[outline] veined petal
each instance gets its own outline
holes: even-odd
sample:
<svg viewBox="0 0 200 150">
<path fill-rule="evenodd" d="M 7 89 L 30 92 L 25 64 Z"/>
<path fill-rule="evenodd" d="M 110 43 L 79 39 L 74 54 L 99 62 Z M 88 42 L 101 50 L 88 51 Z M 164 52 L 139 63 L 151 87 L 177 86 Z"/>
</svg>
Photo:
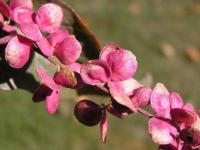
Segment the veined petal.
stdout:
<svg viewBox="0 0 200 150">
<path fill-rule="evenodd" d="M 27 63 L 30 57 L 30 55 L 32 47 L 32 43 L 27 39 L 21 36 L 15 36 L 11 38 L 6 47 L 5 52 L 5 58 L 9 65 L 16 69 L 21 68 Z"/>
<path fill-rule="evenodd" d="M 55 113 L 58 107 L 58 106 L 60 99 L 59 95 L 59 91 L 55 91 L 55 90 L 50 94 L 52 95 L 47 96 L 45 102 L 46 109 L 49 114 L 51 115 Z"/>
<path fill-rule="evenodd" d="M 54 48 L 49 44 L 48 40 L 44 37 L 43 37 L 38 41 L 36 43 L 40 50 L 45 56 L 49 57 L 53 56 L 54 50 Z"/>
<path fill-rule="evenodd" d="M 38 9 L 38 10 L 36 14 L 36 21 L 39 26 L 40 30 L 44 32 L 52 33 L 59 29 L 59 28 L 61 25 L 63 17 L 63 12 L 60 6 L 57 5 L 52 3 L 48 3 L 43 5 Z"/>
<path fill-rule="evenodd" d="M 158 82 L 152 92 L 150 101 L 151 103 L 152 110 L 153 110 L 157 117 L 171 118 L 170 117 L 170 108 L 169 93 L 165 86 L 163 84 L 159 83 Z"/>
<path fill-rule="evenodd" d="M 32 23 L 33 23 L 33 17 L 32 19 L 33 15 L 33 10 L 25 7 L 18 7 L 14 9 L 12 14 L 12 18 L 17 24 Z"/>
<path fill-rule="evenodd" d="M 51 89 L 57 91 L 59 91 L 59 87 L 55 82 L 52 77 L 45 72 L 41 67 L 37 67 L 36 70 L 36 72 L 42 83 Z"/>
<path fill-rule="evenodd" d="M 135 55 L 133 54 L 129 51 L 123 49 L 118 46 L 111 44 L 103 48 L 103 49 L 100 55 L 100 60 L 102 60 L 108 63 L 111 69 L 111 79 L 114 81 L 122 81 L 131 78 L 135 73 L 137 69 L 137 61 Z"/>
<path fill-rule="evenodd" d="M 139 82 L 132 78 L 122 81 L 117 82 L 109 81 L 108 83 L 108 87 L 113 90 L 129 95 L 132 95 L 135 89 L 139 88 L 140 86 L 141 88 L 141 84 Z"/>
<path fill-rule="evenodd" d="M 183 100 L 179 94 L 175 92 L 171 92 L 173 93 L 170 93 L 170 99 L 171 109 L 176 108 L 182 108 L 184 104 Z"/>
<path fill-rule="evenodd" d="M 98 60 L 91 60 L 83 64 L 81 68 L 81 72 L 80 74 L 82 79 L 84 83 L 91 85 L 98 85 L 102 84 L 101 85 L 106 83 L 107 82 L 108 82 L 110 76 L 110 72 L 109 67 L 104 61 Z"/>
<path fill-rule="evenodd" d="M 66 37 L 67 38 L 69 36 L 69 32 L 65 29 L 58 29 L 58 30 L 50 34 L 47 39 L 48 39 L 49 43 L 54 47 L 58 44 L 62 43 Z"/>
<path fill-rule="evenodd" d="M 173 142 L 177 135 L 177 129 L 169 123 L 163 120 L 162 120 L 155 118 L 151 118 L 148 123 L 148 131 L 153 141 L 158 144 L 164 145 L 169 144 Z"/>
<path fill-rule="evenodd" d="M 76 36 L 71 35 L 69 36 L 62 41 L 62 43 L 58 44 L 57 45 L 55 48 L 55 52 L 54 52 L 55 54 L 58 58 L 63 64 L 68 65 L 72 63 L 73 63 L 79 59 L 82 49 L 82 48 L 79 42 L 75 37 Z"/>
</svg>

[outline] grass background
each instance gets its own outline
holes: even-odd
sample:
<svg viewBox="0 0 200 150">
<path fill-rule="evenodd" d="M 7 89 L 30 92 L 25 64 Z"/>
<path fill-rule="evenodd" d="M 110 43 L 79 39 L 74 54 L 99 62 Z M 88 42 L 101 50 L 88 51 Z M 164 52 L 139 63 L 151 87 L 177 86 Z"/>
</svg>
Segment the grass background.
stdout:
<svg viewBox="0 0 200 150">
<path fill-rule="evenodd" d="M 200 62 L 190 62 L 185 56 L 185 51 L 188 47 L 193 46 L 200 50 L 200 14 L 197 7 L 194 13 L 188 12 L 186 8 L 191 5 L 196 4 L 195 6 L 199 5 L 199 0 L 189 0 L 127 0 L 65 0 L 76 9 L 101 41 L 103 45 L 110 42 L 114 42 L 118 43 L 123 47 L 130 50 L 136 55 L 139 62 L 139 68 L 136 75 L 136 79 L 142 78 L 149 71 L 157 82 L 163 82 L 171 91 L 176 90 L 183 96 L 186 101 L 193 103 L 196 108 L 200 108 L 199 98 L 200 94 Z M 98 126 L 92 128 L 83 126 L 76 121 L 73 116 L 73 110 L 74 104 L 71 99 L 75 99 L 76 92 L 67 89 L 63 94 L 63 99 L 60 110 L 62 111 L 54 116 L 48 116 L 44 108 L 44 103 L 34 104 L 31 100 L 31 94 L 25 91 L 18 90 L 10 92 L 0 91 L 0 150 L 67 150 L 104 150 L 108 149 L 121 150 L 121 149 L 128 150 L 133 149 L 137 150 L 156 149 L 157 146 L 153 144 L 147 133 L 146 125 L 147 120 L 138 115 L 132 115 L 122 121 L 109 116 L 109 127 L 107 143 L 106 145 L 101 144 L 99 138 L 99 130 Z M 170 59 L 163 54 L 162 47 L 164 43 L 169 43 L 174 47 L 176 55 Z M 96 98 L 101 100 L 101 97 Z"/>
</svg>

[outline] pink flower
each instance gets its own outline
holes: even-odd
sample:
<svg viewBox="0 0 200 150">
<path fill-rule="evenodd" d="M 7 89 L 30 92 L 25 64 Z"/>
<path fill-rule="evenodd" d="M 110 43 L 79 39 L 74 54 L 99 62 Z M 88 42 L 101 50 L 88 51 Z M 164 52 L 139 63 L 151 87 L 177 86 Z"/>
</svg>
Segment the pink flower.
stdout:
<svg viewBox="0 0 200 150">
<path fill-rule="evenodd" d="M 6 60 L 9 64 L 11 66 L 14 68 L 19 69 L 17 68 L 22 68 L 28 61 L 29 60 L 32 49 L 32 45 L 31 41 L 21 36 L 15 36 L 11 38 L 8 43 L 5 50 L 5 58 Z"/>
<path fill-rule="evenodd" d="M 82 48 L 78 40 L 76 40 L 75 36 L 71 35 L 67 36 L 60 44 L 58 37 L 57 36 L 57 40 L 56 44 L 58 42 L 59 44 L 56 45 L 54 53 L 57 57 L 63 64 L 68 65 L 73 63 L 79 59 L 82 49 Z M 61 39 L 62 41 L 62 36 Z M 65 35 L 64 36 L 65 38 Z"/>
<path fill-rule="evenodd" d="M 135 55 L 134 55 L 129 51 L 123 49 L 117 45 L 115 44 L 107 44 L 102 50 L 100 54 L 100 55 L 99 59 L 104 61 L 107 62 L 110 68 L 111 72 L 111 80 L 114 81 L 121 81 L 126 80 L 130 78 L 132 78 L 135 73 L 137 69 L 137 61 Z"/>
<path fill-rule="evenodd" d="M 200 136 L 200 126 L 199 117 L 193 108 L 192 105 L 188 104 L 184 104 L 182 98 L 175 92 L 169 93 L 168 91 L 163 84 L 159 83 L 158 83 L 152 92 L 151 97 L 151 105 L 152 109 L 155 113 L 155 117 L 149 120 L 149 124 L 148 125 L 149 129 L 149 133 L 151 136 L 153 141 L 161 145 L 167 145 L 175 147 L 179 150 L 180 149 L 187 146 L 188 147 L 193 148 L 200 145 L 200 141 L 198 140 Z"/>
<path fill-rule="evenodd" d="M 8 18 L 12 17 L 11 16 L 11 11 L 8 5 L 7 6 L 7 2 L 6 4 L 3 0 L 0 0 L 0 12 L 5 16 Z"/>
<path fill-rule="evenodd" d="M 51 3 L 47 3 L 47 4 L 42 5 L 38 10 L 36 14 L 36 22 L 39 26 L 40 30 L 44 32 L 52 33 L 59 29 L 61 25 L 63 17 L 63 13 L 61 7 L 55 4 Z"/>
</svg>

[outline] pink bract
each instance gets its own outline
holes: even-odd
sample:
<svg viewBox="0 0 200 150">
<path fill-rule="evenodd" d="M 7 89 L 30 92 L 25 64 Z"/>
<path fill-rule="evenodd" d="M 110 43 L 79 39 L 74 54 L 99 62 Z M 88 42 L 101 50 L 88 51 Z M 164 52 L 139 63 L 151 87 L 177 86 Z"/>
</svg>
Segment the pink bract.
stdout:
<svg viewBox="0 0 200 150">
<path fill-rule="evenodd" d="M 36 24 L 32 23 L 22 23 L 24 24 L 20 24 L 20 29 L 23 34 L 28 38 L 34 41 L 40 41 L 43 37 L 40 31 L 38 26 Z"/>
<path fill-rule="evenodd" d="M 170 108 L 169 93 L 165 86 L 163 84 L 159 83 L 158 82 L 152 92 L 151 97 L 151 101 L 150 99 L 152 109 L 158 118 L 159 117 L 170 118 Z"/>
<path fill-rule="evenodd" d="M 60 98 L 59 95 L 59 91 L 55 91 L 55 90 L 50 94 L 52 95 L 48 95 L 46 98 L 45 103 L 46 109 L 47 111 L 50 115 L 55 113 L 58 107 L 59 102 Z"/>
<path fill-rule="evenodd" d="M 122 81 L 131 78 L 135 73 L 137 69 L 137 61 L 135 55 L 134 55 L 129 51 L 123 49 L 117 46 L 111 44 L 107 46 L 105 46 L 101 52 L 100 57 L 100 59 L 108 63 L 110 67 L 111 71 L 111 77 L 112 81 Z"/>
<path fill-rule="evenodd" d="M 54 50 L 54 48 L 53 48 L 45 37 L 43 37 L 38 41 L 36 43 L 40 50 L 44 55 L 48 57 L 53 56 Z"/>
<path fill-rule="evenodd" d="M 8 18 L 10 18 L 11 14 L 11 11 L 8 5 L 2 0 L 0 0 L 0 12 L 5 16 Z"/>
<path fill-rule="evenodd" d="M 67 30 L 63 29 L 58 29 L 57 31 L 50 34 L 47 39 L 48 39 L 49 43 L 54 47 L 58 44 L 62 43 L 63 40 L 69 36 L 69 32 Z"/>
<path fill-rule="evenodd" d="M 177 129 L 169 123 L 163 120 L 162 120 L 155 118 L 151 118 L 148 123 L 148 131 L 152 139 L 155 143 L 163 145 L 172 143 L 174 140 L 174 139 L 177 135 Z"/>
<path fill-rule="evenodd" d="M 134 93 L 131 97 L 131 99 L 135 107 L 144 107 L 148 105 L 149 104 L 152 91 L 150 88 L 146 87 L 142 86 L 144 87 L 140 87 L 134 91 Z"/>
<path fill-rule="evenodd" d="M 32 43 L 27 39 L 23 37 L 19 36 L 14 36 L 16 37 L 12 37 L 8 43 L 5 50 L 5 58 L 9 65 L 16 69 L 21 68 L 28 62 L 30 56 L 32 45 Z"/>
<path fill-rule="evenodd" d="M 33 23 L 33 10 L 25 7 L 18 7 L 14 9 L 12 14 L 12 18 L 17 24 L 32 23 Z"/>
<path fill-rule="evenodd" d="M 85 83 L 91 85 L 102 85 L 106 83 L 107 82 L 108 82 L 110 76 L 110 72 L 108 64 L 103 61 L 99 60 L 91 60 L 87 62 L 82 65 L 80 75 L 81 73 L 81 77 L 84 82 Z"/>
<path fill-rule="evenodd" d="M 59 29 L 59 28 L 61 25 L 63 17 L 63 13 L 61 7 L 55 4 L 51 3 L 47 3 L 47 4 L 42 5 L 38 10 L 36 14 L 36 21 L 39 26 L 41 30 L 41 31 L 45 32 L 52 33 Z"/>
<path fill-rule="evenodd" d="M 79 41 L 76 40 L 75 36 L 71 35 L 66 38 L 65 38 L 63 42 L 59 44 L 55 47 L 55 54 L 58 58 L 63 64 L 68 65 L 72 63 L 73 63 L 79 59 L 82 49 L 81 45 L 80 45 Z"/>
<path fill-rule="evenodd" d="M 137 112 L 137 110 L 130 98 L 130 97 L 123 93 L 120 93 L 116 91 L 110 89 L 110 93 L 113 99 L 118 103 L 124 106 L 125 106 L 134 112 Z"/>
<path fill-rule="evenodd" d="M 108 121 L 106 111 L 104 111 L 102 115 L 102 117 L 100 123 L 100 131 L 101 139 L 103 143 L 106 143 L 106 139 L 108 127 Z"/>
<path fill-rule="evenodd" d="M 36 70 L 36 72 L 42 83 L 51 89 L 54 90 L 58 91 L 59 89 L 59 87 L 55 82 L 52 77 L 45 72 L 41 67 L 37 67 Z"/>
<path fill-rule="evenodd" d="M 183 100 L 179 94 L 175 92 L 171 92 L 173 93 L 170 93 L 170 99 L 171 109 L 176 108 L 182 108 L 184 104 Z"/>
<path fill-rule="evenodd" d="M 132 78 L 122 81 L 117 82 L 109 81 L 108 83 L 108 87 L 113 90 L 129 95 L 132 95 L 135 89 L 139 88 L 141 86 L 139 82 Z"/>
<path fill-rule="evenodd" d="M 12 10 L 18 7 L 25 7 L 31 9 L 33 9 L 33 5 L 32 0 L 10 0 L 10 1 L 9 5 Z"/>
</svg>

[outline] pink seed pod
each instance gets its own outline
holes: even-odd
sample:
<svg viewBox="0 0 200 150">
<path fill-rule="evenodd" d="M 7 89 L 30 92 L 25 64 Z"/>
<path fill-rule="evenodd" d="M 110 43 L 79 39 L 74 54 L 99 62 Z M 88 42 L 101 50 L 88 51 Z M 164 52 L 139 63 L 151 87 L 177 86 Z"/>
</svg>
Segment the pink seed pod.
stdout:
<svg viewBox="0 0 200 150">
<path fill-rule="evenodd" d="M 141 87 L 135 90 L 134 93 L 131 97 L 131 99 L 135 107 L 144 107 L 148 105 L 149 104 L 152 91 L 150 88 L 146 87 L 142 86 L 144 87 Z"/>
<path fill-rule="evenodd" d="M 42 5 L 38 10 L 36 14 L 36 22 L 39 26 L 40 30 L 44 32 L 52 33 L 59 29 L 61 25 L 63 17 L 63 12 L 60 6 L 57 5 L 52 3 L 49 3 Z"/>
<path fill-rule="evenodd" d="M 76 40 L 75 36 L 71 35 L 66 38 L 65 38 L 63 42 L 59 44 L 55 47 L 55 56 L 59 57 L 58 58 L 63 64 L 68 65 L 72 63 L 73 63 L 79 59 L 82 49 L 82 48 L 78 40 Z"/>
<path fill-rule="evenodd" d="M 62 43 L 66 37 L 67 38 L 69 36 L 69 32 L 65 29 L 58 29 L 58 30 L 50 34 L 47 38 L 47 39 L 52 46 L 54 47 L 58 44 Z"/>
<path fill-rule="evenodd" d="M 60 87 L 56 84 L 52 77 L 44 71 L 41 67 L 37 67 L 36 70 L 36 72 L 38 76 L 42 83 L 43 84 L 50 88 L 51 89 L 57 91 L 59 91 Z"/>
<path fill-rule="evenodd" d="M 33 10 L 25 7 L 18 7 L 14 9 L 12 14 L 12 18 L 17 24 L 32 23 L 33 23 Z"/>
<path fill-rule="evenodd" d="M 34 41 L 40 41 L 43 37 L 40 31 L 38 26 L 36 24 L 32 23 L 22 23 L 24 24 L 20 24 L 20 26 L 19 26 L 22 33 L 28 38 Z"/>
<path fill-rule="evenodd" d="M 163 120 L 155 118 L 151 118 L 148 123 L 148 131 L 153 141 L 158 144 L 164 145 L 172 143 L 175 139 L 175 138 L 177 135 L 177 130 L 174 126 L 167 122 Z"/>
<path fill-rule="evenodd" d="M 139 88 L 140 87 L 141 87 L 140 83 L 134 79 L 132 78 L 122 81 L 117 82 L 109 81 L 108 83 L 108 87 L 113 90 L 129 95 L 132 95 L 135 89 Z"/>
<path fill-rule="evenodd" d="M 48 57 L 49 57 L 53 56 L 54 50 L 54 48 L 53 48 L 45 37 L 43 37 L 38 41 L 36 43 L 42 53 L 43 54 Z"/>
<path fill-rule="evenodd" d="M 16 69 L 21 68 L 28 62 L 30 56 L 32 45 L 32 43 L 27 39 L 21 36 L 15 36 L 11 38 L 11 39 L 8 43 L 5 50 L 5 58 L 9 65 Z"/>
<path fill-rule="evenodd" d="M 125 50 L 120 47 L 115 45 L 116 44 L 110 44 L 106 46 L 105 46 L 101 52 L 100 56 L 100 60 L 102 60 L 108 63 L 110 67 L 111 71 L 111 77 L 112 81 L 121 81 L 126 80 L 132 77 L 135 73 L 137 69 L 137 61 L 135 55 L 134 55 L 129 51 Z"/>
<path fill-rule="evenodd" d="M 89 100 L 82 100 L 78 102 L 75 107 L 74 112 L 76 119 L 81 123 L 88 126 L 93 126 L 97 125 L 100 121 L 102 117 L 102 110 L 99 105 Z"/>
<path fill-rule="evenodd" d="M 45 103 L 46 109 L 49 115 L 50 114 L 51 115 L 55 113 L 58 107 L 58 106 L 60 99 L 59 95 L 60 95 L 59 91 L 55 91 L 55 89 L 51 94 L 46 97 Z"/>
<path fill-rule="evenodd" d="M 80 74 L 82 79 L 84 83 L 91 85 L 102 85 L 109 81 L 110 76 L 110 72 L 108 64 L 103 61 L 99 60 L 91 60 L 83 64 L 81 68 L 81 72 Z"/>
<path fill-rule="evenodd" d="M 171 92 L 173 93 L 170 93 L 170 99 L 171 109 L 176 108 L 182 108 L 184 104 L 183 100 L 179 94 L 175 92 Z"/>
<path fill-rule="evenodd" d="M 0 0 L 0 13 L 2 13 L 5 17 L 10 18 L 11 16 L 11 11 L 9 7 L 4 1 L 5 0 Z"/>
<path fill-rule="evenodd" d="M 151 101 L 150 99 L 152 109 L 156 115 L 158 117 L 162 117 L 171 119 L 170 118 L 170 108 L 169 93 L 165 86 L 161 83 L 157 83 L 155 87 L 152 92 L 151 97 Z"/>
<path fill-rule="evenodd" d="M 12 10 L 13 10 L 18 7 L 25 7 L 31 9 L 33 9 L 33 5 L 32 0 L 10 0 L 10 1 L 9 5 Z"/>
<path fill-rule="evenodd" d="M 77 82 L 75 76 L 74 78 L 74 73 L 71 71 L 63 69 L 61 69 L 61 70 L 55 73 L 54 77 L 54 81 L 58 84 L 59 84 L 67 88 L 75 88 L 77 86 Z"/>
</svg>

